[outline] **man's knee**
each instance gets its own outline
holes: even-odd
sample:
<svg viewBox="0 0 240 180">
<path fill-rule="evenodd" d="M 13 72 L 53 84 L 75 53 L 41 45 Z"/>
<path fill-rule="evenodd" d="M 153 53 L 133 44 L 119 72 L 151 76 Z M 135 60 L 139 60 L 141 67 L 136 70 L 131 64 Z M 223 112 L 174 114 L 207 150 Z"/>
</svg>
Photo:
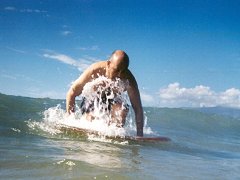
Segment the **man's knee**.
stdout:
<svg viewBox="0 0 240 180">
<path fill-rule="evenodd" d="M 116 103 L 112 105 L 111 112 L 111 123 L 116 123 L 116 126 L 119 127 L 123 127 L 125 124 L 126 118 L 129 110 L 128 108 L 124 108 L 126 107 L 121 103 Z"/>
</svg>

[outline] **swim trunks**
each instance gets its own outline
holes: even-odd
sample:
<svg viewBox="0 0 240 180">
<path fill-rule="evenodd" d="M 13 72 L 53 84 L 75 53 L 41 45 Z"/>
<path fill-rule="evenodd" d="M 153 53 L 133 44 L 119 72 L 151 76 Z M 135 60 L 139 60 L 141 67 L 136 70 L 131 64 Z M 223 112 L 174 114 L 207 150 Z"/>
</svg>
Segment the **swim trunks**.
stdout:
<svg viewBox="0 0 240 180">
<path fill-rule="evenodd" d="M 101 108 L 101 110 L 108 112 L 110 111 L 113 104 L 118 103 L 122 103 L 122 100 L 118 97 L 109 98 L 111 91 L 110 90 L 106 90 L 102 92 L 97 92 L 98 95 L 99 96 L 94 99 L 92 99 L 90 100 L 85 97 L 84 96 L 80 105 L 80 107 L 82 114 L 88 113 L 94 111 L 94 109 L 96 106 L 96 105 Z M 129 107 L 129 105 L 125 103 L 124 103 L 123 107 L 126 109 L 130 108 Z M 95 103 L 97 104 L 94 104 Z"/>
</svg>

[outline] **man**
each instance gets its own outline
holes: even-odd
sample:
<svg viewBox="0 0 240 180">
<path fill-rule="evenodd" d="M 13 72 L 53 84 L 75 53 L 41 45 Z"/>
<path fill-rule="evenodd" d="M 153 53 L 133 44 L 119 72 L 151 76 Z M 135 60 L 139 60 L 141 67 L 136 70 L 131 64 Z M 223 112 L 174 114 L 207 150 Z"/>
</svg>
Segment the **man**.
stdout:
<svg viewBox="0 0 240 180">
<path fill-rule="evenodd" d="M 120 50 L 115 50 L 112 54 L 109 60 L 105 61 L 98 62 L 93 64 L 87 69 L 83 73 L 72 85 L 69 90 L 66 97 L 66 110 L 68 114 L 74 113 L 75 101 L 75 97 L 81 95 L 86 84 L 102 76 L 107 78 L 113 81 L 117 81 L 119 79 L 124 82 L 127 82 L 127 85 L 124 90 L 127 91 L 131 104 L 135 113 L 135 117 L 137 129 L 137 136 L 143 136 L 143 111 L 141 103 L 140 95 L 137 83 L 133 75 L 128 68 L 129 64 L 129 60 L 128 56 L 124 51 Z M 106 96 L 99 99 L 98 97 L 97 101 L 102 101 L 108 104 L 108 108 L 113 119 L 116 117 L 115 112 L 120 111 L 120 119 L 119 117 L 117 123 L 119 126 L 123 126 L 128 112 L 128 106 L 124 105 L 120 100 L 116 99 L 117 89 L 112 90 L 114 96 L 111 100 L 106 100 Z M 83 109 L 82 113 L 88 113 L 90 114 L 92 110 L 93 112 L 94 106 L 84 97 L 81 106 L 82 110 Z M 99 86 L 105 87 L 104 82 Z M 94 119 L 94 116 L 89 118 Z M 109 92 L 109 89 L 105 90 Z"/>
</svg>

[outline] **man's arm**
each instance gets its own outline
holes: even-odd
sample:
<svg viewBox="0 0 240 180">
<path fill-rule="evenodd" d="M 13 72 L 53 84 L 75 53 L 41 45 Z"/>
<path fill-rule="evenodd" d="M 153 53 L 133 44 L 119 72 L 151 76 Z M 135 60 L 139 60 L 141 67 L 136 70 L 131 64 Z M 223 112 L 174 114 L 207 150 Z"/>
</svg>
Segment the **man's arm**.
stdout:
<svg viewBox="0 0 240 180">
<path fill-rule="evenodd" d="M 66 100 L 66 110 L 68 114 L 70 114 L 75 111 L 75 100 L 76 96 L 79 96 L 82 92 L 84 85 L 91 80 L 91 76 L 93 71 L 93 67 L 91 65 L 76 81 L 72 84 L 68 92 L 67 91 Z"/>
<path fill-rule="evenodd" d="M 128 94 L 133 108 L 135 113 L 135 117 L 137 129 L 137 136 L 143 136 L 143 123 L 144 119 L 143 114 L 143 110 L 141 102 L 140 95 L 137 83 L 134 77 L 132 77 L 129 81 Z"/>
<path fill-rule="evenodd" d="M 74 111 L 75 113 L 75 97 L 81 94 L 81 89 L 80 91 L 79 89 L 80 92 L 77 92 L 75 88 L 72 86 L 74 85 L 72 85 L 67 93 L 66 98 L 66 112 L 69 114 L 73 113 Z"/>
</svg>

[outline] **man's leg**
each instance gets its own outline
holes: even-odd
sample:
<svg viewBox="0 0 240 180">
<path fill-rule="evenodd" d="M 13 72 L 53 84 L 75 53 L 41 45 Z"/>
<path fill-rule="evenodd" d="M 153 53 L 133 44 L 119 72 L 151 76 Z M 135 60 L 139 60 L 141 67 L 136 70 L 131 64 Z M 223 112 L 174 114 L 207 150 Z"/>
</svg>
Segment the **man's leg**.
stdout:
<svg viewBox="0 0 240 180">
<path fill-rule="evenodd" d="M 111 110 L 111 120 L 110 124 L 112 123 L 116 123 L 117 127 L 123 127 L 125 124 L 126 119 L 129 109 L 122 104 L 124 103 L 114 103 L 113 105 L 112 103 Z"/>
<path fill-rule="evenodd" d="M 84 115 L 86 119 L 86 120 L 90 121 L 94 120 L 93 109 L 94 111 L 94 101 L 88 101 L 84 96 L 80 105 L 81 112 L 83 116 Z"/>
</svg>

